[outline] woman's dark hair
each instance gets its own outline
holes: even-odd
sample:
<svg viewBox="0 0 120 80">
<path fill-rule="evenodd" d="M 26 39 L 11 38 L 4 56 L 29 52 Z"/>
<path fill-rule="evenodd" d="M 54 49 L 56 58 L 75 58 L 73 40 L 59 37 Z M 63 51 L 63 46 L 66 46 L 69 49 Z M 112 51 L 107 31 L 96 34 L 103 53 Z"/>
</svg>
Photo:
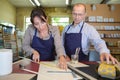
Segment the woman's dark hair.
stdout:
<svg viewBox="0 0 120 80">
<path fill-rule="evenodd" d="M 32 23 L 34 23 L 33 20 L 35 16 L 39 17 L 44 23 L 46 21 L 42 18 L 43 16 L 46 20 L 47 17 L 45 13 L 42 8 L 38 7 L 37 7 L 33 9 L 30 16 L 32 18 L 30 19 Z"/>
</svg>

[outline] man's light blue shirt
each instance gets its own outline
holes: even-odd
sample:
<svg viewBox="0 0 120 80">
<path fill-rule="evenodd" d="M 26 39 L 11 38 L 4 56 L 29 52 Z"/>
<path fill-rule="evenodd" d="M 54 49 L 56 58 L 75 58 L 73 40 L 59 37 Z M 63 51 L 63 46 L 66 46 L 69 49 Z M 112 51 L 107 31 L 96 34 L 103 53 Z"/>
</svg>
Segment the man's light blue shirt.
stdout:
<svg viewBox="0 0 120 80">
<path fill-rule="evenodd" d="M 84 23 L 84 25 L 81 34 L 82 32 L 82 49 L 84 53 L 84 54 L 88 55 L 88 52 L 91 50 L 89 49 L 91 44 L 94 45 L 94 49 L 95 48 L 97 52 L 102 53 L 110 53 L 110 51 L 107 47 L 104 40 L 101 39 L 99 34 L 94 27 L 86 23 Z M 66 32 L 67 30 L 67 33 L 79 33 L 83 23 L 83 21 L 81 22 L 76 26 L 74 26 L 71 24 L 65 27 L 62 33 L 62 40 L 64 46 L 65 31 Z"/>
</svg>

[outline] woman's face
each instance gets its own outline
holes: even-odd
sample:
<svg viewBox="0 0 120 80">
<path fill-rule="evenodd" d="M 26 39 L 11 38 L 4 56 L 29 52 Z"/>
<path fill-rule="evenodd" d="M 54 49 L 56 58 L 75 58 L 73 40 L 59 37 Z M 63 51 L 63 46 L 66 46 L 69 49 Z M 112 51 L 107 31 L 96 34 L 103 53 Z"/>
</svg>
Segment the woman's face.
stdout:
<svg viewBox="0 0 120 80">
<path fill-rule="evenodd" d="M 47 29 L 47 27 L 46 22 L 44 22 L 37 16 L 35 16 L 33 20 L 34 25 L 39 31 L 43 31 Z"/>
</svg>

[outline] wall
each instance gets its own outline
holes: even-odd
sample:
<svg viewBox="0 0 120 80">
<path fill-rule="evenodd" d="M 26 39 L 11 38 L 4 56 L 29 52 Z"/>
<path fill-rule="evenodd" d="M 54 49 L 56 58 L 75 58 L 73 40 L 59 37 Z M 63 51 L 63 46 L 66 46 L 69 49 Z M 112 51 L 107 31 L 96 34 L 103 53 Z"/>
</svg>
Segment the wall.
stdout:
<svg viewBox="0 0 120 80">
<path fill-rule="evenodd" d="M 48 19 L 49 23 L 51 23 L 51 19 L 50 21 L 51 17 L 70 17 L 70 23 L 71 21 L 71 9 L 65 8 L 66 7 L 62 8 L 45 8 L 45 11 L 47 15 L 49 20 Z"/>
<path fill-rule="evenodd" d="M 90 16 L 101 16 L 110 18 L 111 17 L 115 18 L 115 21 L 120 21 L 120 11 L 119 7 L 120 9 L 120 4 L 115 4 L 114 7 L 115 5 L 115 10 L 113 11 L 110 10 L 110 6 L 106 4 L 97 4 L 96 6 L 96 10 L 94 11 L 92 10 L 91 5 L 86 5 L 87 9 L 87 15 Z"/>
<path fill-rule="evenodd" d="M 44 12 L 45 10 L 47 17 L 48 15 L 48 22 L 51 23 L 50 17 L 51 18 L 53 16 L 66 16 L 70 17 L 70 13 L 71 11 L 66 8 L 44 8 Z M 31 15 L 30 14 L 33 8 L 32 7 L 30 8 L 17 8 L 17 27 L 22 31 L 24 31 L 24 26 L 25 24 L 24 23 L 24 19 L 26 15 L 27 17 Z"/>
<path fill-rule="evenodd" d="M 16 25 L 16 8 L 12 5 L 10 5 L 12 4 L 7 1 L 9 0 L 0 0 L 0 7 L 1 5 L 0 10 L 0 22 L 5 22 L 10 23 Z"/>
<path fill-rule="evenodd" d="M 24 21 L 25 17 L 29 17 L 31 12 L 33 8 L 31 7 L 27 7 L 29 8 L 25 7 L 27 8 L 22 7 L 24 8 L 17 8 L 16 23 L 18 24 L 16 26 L 20 29 L 18 30 L 24 31 L 24 25 L 25 25 L 24 23 L 25 19 Z"/>
<path fill-rule="evenodd" d="M 115 18 L 115 21 L 120 21 L 120 14 L 119 16 L 120 12 L 120 8 L 119 10 L 120 6 L 119 4 L 115 4 L 115 10 L 114 11 L 110 11 L 109 6 L 105 4 L 96 4 L 97 8 L 94 12 L 91 8 L 91 5 L 90 4 L 86 4 L 87 12 L 87 16 L 98 16 L 109 17 L 107 18 L 111 17 Z M 50 18 L 53 16 L 69 16 L 70 18 L 70 24 L 72 22 L 71 11 L 71 9 L 69 8 L 45 8 L 45 11 L 48 17 L 49 24 L 51 22 Z M 26 16 L 30 16 L 31 10 L 34 8 L 17 8 L 17 27 L 19 27 L 22 31 L 24 28 L 24 17 Z"/>
</svg>

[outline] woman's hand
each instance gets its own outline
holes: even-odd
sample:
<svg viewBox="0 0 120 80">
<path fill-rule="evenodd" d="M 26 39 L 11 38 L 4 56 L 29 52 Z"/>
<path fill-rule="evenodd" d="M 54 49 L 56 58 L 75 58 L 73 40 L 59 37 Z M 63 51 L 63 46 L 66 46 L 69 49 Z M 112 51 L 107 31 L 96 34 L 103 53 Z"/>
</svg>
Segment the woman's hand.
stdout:
<svg viewBox="0 0 120 80">
<path fill-rule="evenodd" d="M 67 70 L 67 63 L 65 57 L 63 55 L 59 57 L 59 66 L 62 70 L 63 69 Z"/>
<path fill-rule="evenodd" d="M 32 56 L 33 60 L 34 61 L 38 63 L 39 63 L 40 59 L 40 55 L 35 49 L 33 52 L 33 58 Z"/>
</svg>

